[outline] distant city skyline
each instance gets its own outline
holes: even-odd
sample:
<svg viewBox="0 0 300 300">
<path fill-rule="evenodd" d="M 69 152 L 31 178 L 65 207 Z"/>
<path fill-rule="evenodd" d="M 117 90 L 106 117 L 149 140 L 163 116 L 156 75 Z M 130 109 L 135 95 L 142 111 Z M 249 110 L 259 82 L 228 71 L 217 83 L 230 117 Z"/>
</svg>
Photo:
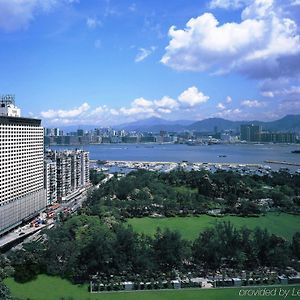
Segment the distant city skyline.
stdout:
<svg viewBox="0 0 300 300">
<path fill-rule="evenodd" d="M 115 0 L 30 0 L 24 1 L 0 0 L 0 40 L 1 94 L 12 93 L 16 95 L 16 105 L 23 110 L 21 115 L 43 119 L 43 126 L 54 127 L 70 125 L 88 125 L 103 126 L 114 125 L 151 117 L 158 117 L 170 120 L 200 120 L 210 117 L 219 117 L 231 120 L 274 120 L 288 114 L 300 114 L 300 35 L 299 30 L 300 0 L 175 0 L 171 1 Z"/>
</svg>

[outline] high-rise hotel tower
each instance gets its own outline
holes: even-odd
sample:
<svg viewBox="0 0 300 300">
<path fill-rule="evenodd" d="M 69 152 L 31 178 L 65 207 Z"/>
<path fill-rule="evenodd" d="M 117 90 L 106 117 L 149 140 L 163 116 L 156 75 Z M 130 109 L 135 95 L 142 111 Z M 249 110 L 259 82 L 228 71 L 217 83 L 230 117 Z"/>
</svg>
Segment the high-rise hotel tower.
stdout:
<svg viewBox="0 0 300 300">
<path fill-rule="evenodd" d="M 46 207 L 46 195 L 44 187 L 44 153 L 43 130 L 41 126 L 41 120 L 21 117 L 20 110 L 15 106 L 14 97 L 10 95 L 0 97 L 0 235 L 16 226 L 22 222 L 27 220 L 36 215 Z"/>
</svg>

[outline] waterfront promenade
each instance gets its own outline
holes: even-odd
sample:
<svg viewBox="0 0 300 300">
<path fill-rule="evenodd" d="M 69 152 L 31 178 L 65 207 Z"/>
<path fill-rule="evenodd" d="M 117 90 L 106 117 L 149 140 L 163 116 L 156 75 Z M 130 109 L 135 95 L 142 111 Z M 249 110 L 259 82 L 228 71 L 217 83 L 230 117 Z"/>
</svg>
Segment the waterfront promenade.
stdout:
<svg viewBox="0 0 300 300">
<path fill-rule="evenodd" d="M 192 165 L 199 166 L 228 166 L 237 167 L 241 166 L 250 167 L 255 167 L 259 168 L 264 166 L 262 164 L 248 163 L 230 163 L 226 162 L 222 163 L 223 162 L 218 163 L 210 162 L 192 162 L 184 161 L 176 163 L 177 162 L 163 161 L 138 161 L 118 160 L 105 160 L 105 164 L 107 165 L 111 165 L 115 164 L 115 165 L 119 164 L 128 165 L 135 165 L 139 164 L 144 165 L 173 165 L 175 164 L 180 165 L 184 164 L 192 166 Z M 90 163 L 97 163 L 97 160 L 90 160 Z"/>
</svg>

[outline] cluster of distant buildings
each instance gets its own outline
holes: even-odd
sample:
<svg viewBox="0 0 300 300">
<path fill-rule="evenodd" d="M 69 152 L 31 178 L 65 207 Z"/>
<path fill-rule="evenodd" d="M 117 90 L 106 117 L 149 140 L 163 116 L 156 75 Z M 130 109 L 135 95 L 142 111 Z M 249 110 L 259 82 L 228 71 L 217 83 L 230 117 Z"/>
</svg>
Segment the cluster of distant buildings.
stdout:
<svg viewBox="0 0 300 300">
<path fill-rule="evenodd" d="M 193 145 L 196 144 L 208 144 L 250 142 L 275 143 L 297 143 L 297 136 L 295 132 L 277 132 L 263 131 L 261 126 L 252 124 L 240 125 L 240 132 L 236 132 L 231 130 L 218 131 L 218 127 L 215 127 L 213 132 L 200 132 L 194 131 L 172 132 L 162 130 L 158 133 L 150 132 L 144 132 L 120 130 L 115 130 L 111 128 L 97 128 L 93 130 L 85 131 L 83 129 L 79 129 L 75 132 L 64 134 L 63 131 L 58 128 L 45 128 L 45 145 L 82 145 L 108 143 L 176 143 Z"/>
<path fill-rule="evenodd" d="M 87 186 L 89 182 L 89 153 L 77 150 L 73 151 L 56 152 L 50 151 L 44 154 L 44 130 L 41 126 L 41 120 L 21 117 L 21 110 L 15 106 L 14 97 L 13 95 L 0 96 L 0 235 L 1 235 L 22 223 L 29 220 L 37 215 L 44 210 L 47 206 L 57 201 L 67 201 L 69 197 L 77 191 Z"/>
<path fill-rule="evenodd" d="M 93 130 L 85 131 L 83 129 L 79 129 L 75 132 L 71 132 L 66 134 L 58 128 L 45 128 L 45 145 L 76 145 L 110 143 L 158 143 L 177 142 L 177 133 L 169 133 L 165 131 L 161 131 L 158 133 L 144 133 L 133 131 L 131 132 L 123 130 L 115 130 L 111 128 L 97 128 Z"/>
<path fill-rule="evenodd" d="M 276 132 L 264 131 L 262 130 L 262 126 L 258 125 L 251 124 L 247 124 L 245 125 L 241 125 L 240 132 L 241 132 L 240 137 L 241 141 L 254 142 L 279 143 L 296 143 L 297 139 L 296 133 L 292 132 Z"/>
</svg>

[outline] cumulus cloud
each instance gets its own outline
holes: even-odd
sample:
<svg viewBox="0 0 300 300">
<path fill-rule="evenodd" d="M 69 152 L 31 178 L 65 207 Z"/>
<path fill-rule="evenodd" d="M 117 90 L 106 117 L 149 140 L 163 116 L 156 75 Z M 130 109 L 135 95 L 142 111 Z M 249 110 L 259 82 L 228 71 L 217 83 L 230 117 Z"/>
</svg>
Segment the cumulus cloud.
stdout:
<svg viewBox="0 0 300 300">
<path fill-rule="evenodd" d="M 160 116 L 160 113 L 169 113 L 171 112 L 170 108 L 159 107 L 159 106 L 154 103 L 156 103 L 162 101 L 160 100 L 153 100 L 155 101 L 148 100 L 142 97 L 132 100 L 131 107 L 127 108 L 123 107 L 119 109 L 119 114 L 127 116 L 135 116 L 135 115 L 151 117 L 154 116 Z"/>
<path fill-rule="evenodd" d="M 274 0 L 254 0 L 253 2 L 242 11 L 242 19 L 260 19 L 265 18 L 270 12 L 271 14 L 275 13 L 274 10 Z"/>
<path fill-rule="evenodd" d="M 119 109 L 119 113 L 125 116 L 130 116 L 139 115 L 140 117 L 143 116 L 151 117 L 152 116 L 159 116 L 159 114 L 151 107 L 146 107 L 136 106 L 132 106 L 134 107 L 125 108 L 127 107 L 122 107 Z"/>
<path fill-rule="evenodd" d="M 181 103 L 190 107 L 196 106 L 196 105 L 204 103 L 208 101 L 209 100 L 209 96 L 204 95 L 201 91 L 198 91 L 197 87 L 193 86 L 192 86 L 179 95 L 178 99 Z"/>
<path fill-rule="evenodd" d="M 109 110 L 107 106 L 105 105 L 101 106 L 99 106 L 92 110 L 90 113 L 91 116 L 99 114 L 108 112 Z"/>
<path fill-rule="evenodd" d="M 222 110 L 226 109 L 226 106 L 222 103 L 218 103 L 217 105 L 217 109 Z"/>
<path fill-rule="evenodd" d="M 242 73 L 249 77 L 259 78 L 287 76 L 299 71 L 300 67 L 296 62 L 300 60 L 300 39 L 298 34 L 296 21 L 286 17 L 282 17 L 280 10 L 275 4 L 273 0 L 254 0 L 251 4 L 244 9 L 241 15 L 242 20 L 239 23 L 235 22 L 220 24 L 216 17 L 211 13 L 205 13 L 188 21 L 184 29 L 177 29 L 173 25 L 169 30 L 170 41 L 161 60 L 162 63 L 174 69 L 182 71 L 210 71 L 216 74 L 222 74 L 233 71 Z"/>
<path fill-rule="evenodd" d="M 148 108 L 153 106 L 153 102 L 145 99 L 141 97 L 142 98 L 138 98 L 133 101 L 132 105 L 135 107 Z"/>
<path fill-rule="evenodd" d="M 144 60 L 155 51 L 156 47 L 153 46 L 148 49 L 144 48 L 139 48 L 138 51 L 139 51 L 136 56 L 135 58 L 135 62 L 140 62 Z"/>
<path fill-rule="evenodd" d="M 171 109 L 163 108 L 159 108 L 157 109 L 159 113 L 168 114 L 172 113 L 172 110 Z"/>
<path fill-rule="evenodd" d="M 172 98 L 168 96 L 164 96 L 159 99 L 149 100 L 142 97 L 137 98 L 132 101 L 129 106 L 126 106 L 118 108 L 108 107 L 106 104 L 92 109 L 88 103 L 86 102 L 79 106 L 69 110 L 63 110 L 59 109 L 57 110 L 51 109 L 41 112 L 40 116 L 46 119 L 51 123 L 76 124 L 95 124 L 98 122 L 105 120 L 111 123 L 117 123 L 128 121 L 150 117 L 161 117 L 164 115 L 179 112 L 182 108 L 184 112 L 188 107 L 193 108 L 198 105 L 205 103 L 209 98 L 193 86 L 187 89 L 178 96 L 178 100 Z"/>
<path fill-rule="evenodd" d="M 137 99 L 133 100 L 130 108 L 123 107 L 119 109 L 120 114 L 123 114 L 129 116 L 141 114 L 149 116 L 158 116 L 161 114 L 168 114 L 177 110 L 181 108 L 185 109 L 188 107 L 194 107 L 201 104 L 206 102 L 210 98 L 205 95 L 194 86 L 187 89 L 181 93 L 178 97 L 178 101 L 168 96 L 164 96 L 160 99 L 148 100 L 142 97 Z"/>
<path fill-rule="evenodd" d="M 226 111 L 230 111 L 233 110 L 227 107 L 230 106 L 232 102 L 232 98 L 229 96 L 227 96 L 223 102 L 219 102 L 216 107 L 216 108 L 221 111 L 228 110 Z"/>
<path fill-rule="evenodd" d="M 112 114 L 114 116 L 118 116 L 120 114 L 118 110 L 114 109 L 110 109 L 109 111 L 111 115 Z"/>
<path fill-rule="evenodd" d="M 229 104 L 232 102 L 232 98 L 229 96 L 227 96 L 225 101 L 228 105 Z"/>
<path fill-rule="evenodd" d="M 175 109 L 179 107 L 179 103 L 175 100 L 167 96 L 165 96 L 159 100 L 155 100 L 154 103 L 157 107 L 162 109 L 165 108 L 171 109 Z"/>
<path fill-rule="evenodd" d="M 257 100 L 245 100 L 241 102 L 241 105 L 249 108 L 255 108 L 264 107 L 265 105 L 265 103 L 263 102 L 261 102 Z"/>
<path fill-rule="evenodd" d="M 89 104 L 85 102 L 80 106 L 76 108 L 70 109 L 72 110 L 55 110 L 49 109 L 51 110 L 41 112 L 41 116 L 44 118 L 48 119 L 61 118 L 72 118 L 77 117 L 81 115 L 85 112 L 89 110 L 90 108 Z"/>
<path fill-rule="evenodd" d="M 13 31 L 21 29 L 28 27 L 30 22 L 34 19 L 36 15 L 47 12 L 63 4 L 71 4 L 76 1 L 66 0 L 0 0 L 0 29 L 3 29 L 5 31 Z"/>
</svg>

